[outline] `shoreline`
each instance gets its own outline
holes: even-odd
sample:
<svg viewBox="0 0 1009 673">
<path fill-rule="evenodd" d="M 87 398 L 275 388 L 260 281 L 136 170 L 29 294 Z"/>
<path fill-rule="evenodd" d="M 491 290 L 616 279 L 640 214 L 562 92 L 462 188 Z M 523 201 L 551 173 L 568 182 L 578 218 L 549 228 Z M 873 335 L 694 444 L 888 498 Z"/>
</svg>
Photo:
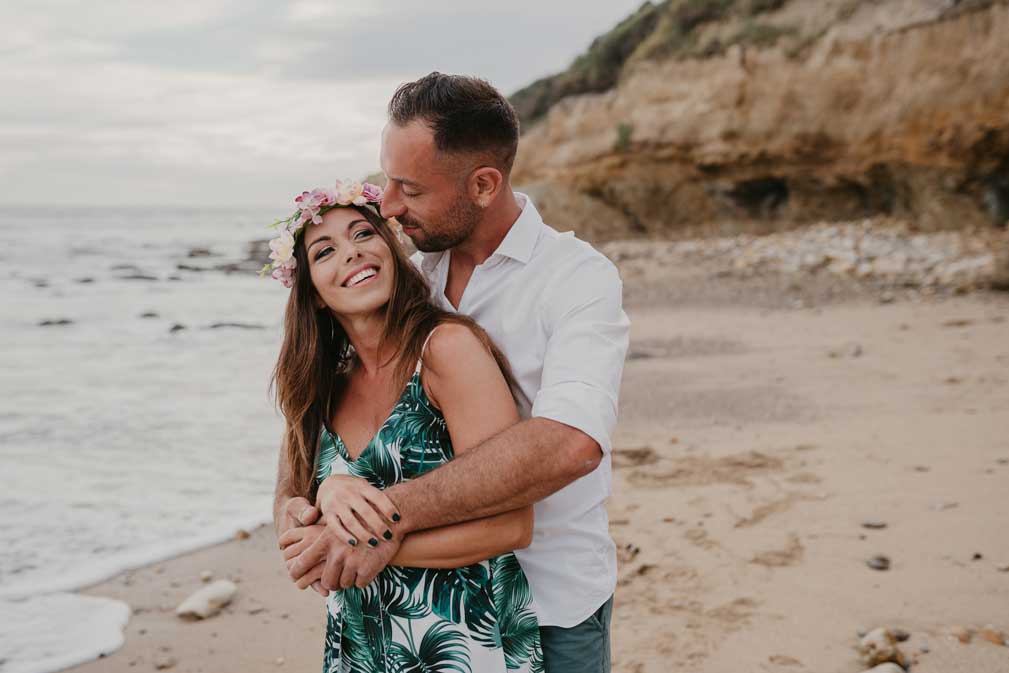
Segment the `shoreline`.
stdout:
<svg viewBox="0 0 1009 673">
<path fill-rule="evenodd" d="M 1009 295 L 973 294 L 960 297 L 882 304 L 871 299 L 800 309 L 770 309 L 744 305 L 631 305 L 632 346 L 623 381 L 620 420 L 614 442 L 614 493 L 607 506 L 621 559 L 613 622 L 614 671 L 621 673 L 776 671 L 863 671 L 855 649 L 858 631 L 882 626 L 907 629 L 911 638 L 900 645 L 920 673 L 960 669 L 993 672 L 1009 669 L 1009 650 L 975 636 L 968 645 L 949 635 L 956 626 L 977 631 L 988 624 L 1009 634 L 1009 570 L 1009 537 L 1001 535 L 1009 476 L 1009 380 Z M 315 670 L 321 663 L 325 622 L 322 596 L 292 589 L 270 526 L 261 526 L 246 540 L 234 540 L 116 576 L 79 593 L 123 600 L 133 608 L 123 648 L 108 657 L 69 669 L 81 673 L 168 669 L 181 672 Z M 215 618 L 187 623 L 174 616 L 174 607 L 200 586 L 204 569 L 239 586 L 235 601 Z M 886 572 L 869 569 L 866 560 L 881 553 L 893 561 Z M 868 519 L 882 519 L 885 529 L 863 528 Z"/>
</svg>

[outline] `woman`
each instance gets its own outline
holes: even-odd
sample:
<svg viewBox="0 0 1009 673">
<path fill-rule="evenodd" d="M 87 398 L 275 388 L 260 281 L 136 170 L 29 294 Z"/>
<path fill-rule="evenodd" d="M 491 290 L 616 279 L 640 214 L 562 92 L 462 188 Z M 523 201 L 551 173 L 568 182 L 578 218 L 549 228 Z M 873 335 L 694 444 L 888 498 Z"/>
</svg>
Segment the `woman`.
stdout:
<svg viewBox="0 0 1009 673">
<path fill-rule="evenodd" d="M 430 302 L 428 286 L 407 258 L 388 222 L 377 213 L 382 192 L 372 185 L 338 182 L 335 190 L 306 192 L 296 199 L 299 210 L 281 225 L 281 235 L 271 243 L 272 275 L 291 289 L 286 311 L 284 340 L 275 372 L 278 403 L 286 418 L 285 458 L 294 494 L 316 500 L 326 524 L 295 528 L 278 538 L 289 564 L 321 534 L 324 526 L 353 547 L 366 538 L 373 547 L 390 538 L 394 508 L 380 489 L 431 470 L 518 421 L 506 362 L 484 332 L 471 319 L 442 311 Z M 538 629 L 527 582 L 511 550 L 529 545 L 532 534 L 532 509 L 527 508 L 479 520 L 407 535 L 390 564 L 368 586 L 329 593 L 323 672 L 437 670 L 474 673 L 543 670 Z M 328 481 L 361 477 L 361 496 L 385 514 L 359 518 L 327 494 Z M 322 565 L 298 581 L 302 589 L 320 578 Z"/>
</svg>

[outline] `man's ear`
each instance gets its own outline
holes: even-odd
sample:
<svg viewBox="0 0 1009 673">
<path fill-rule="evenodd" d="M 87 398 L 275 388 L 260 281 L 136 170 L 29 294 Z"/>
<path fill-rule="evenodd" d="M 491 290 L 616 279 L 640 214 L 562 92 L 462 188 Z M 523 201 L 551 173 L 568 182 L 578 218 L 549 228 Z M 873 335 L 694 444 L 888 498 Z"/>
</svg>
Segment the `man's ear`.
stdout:
<svg viewBox="0 0 1009 673">
<path fill-rule="evenodd" d="M 498 195 L 504 183 L 504 177 L 499 170 L 491 166 L 481 166 L 474 170 L 469 179 L 469 194 L 473 202 L 482 208 L 488 207 Z"/>
</svg>

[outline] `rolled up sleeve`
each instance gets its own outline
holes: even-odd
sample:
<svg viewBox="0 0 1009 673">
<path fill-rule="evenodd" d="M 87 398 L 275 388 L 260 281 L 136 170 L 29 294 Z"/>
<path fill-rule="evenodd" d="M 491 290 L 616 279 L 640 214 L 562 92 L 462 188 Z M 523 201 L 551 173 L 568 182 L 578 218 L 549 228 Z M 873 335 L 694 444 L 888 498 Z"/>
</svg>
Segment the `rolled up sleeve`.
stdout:
<svg viewBox="0 0 1009 673">
<path fill-rule="evenodd" d="M 545 354 L 541 386 L 534 400 L 531 415 L 556 421 L 578 429 L 596 441 L 605 454 L 611 451 L 611 438 L 616 424 L 620 383 L 629 339 L 629 321 L 622 307 L 622 284 L 615 266 L 604 257 L 599 256 L 584 261 L 573 267 L 544 300 L 544 322 L 549 334 Z"/>
</svg>

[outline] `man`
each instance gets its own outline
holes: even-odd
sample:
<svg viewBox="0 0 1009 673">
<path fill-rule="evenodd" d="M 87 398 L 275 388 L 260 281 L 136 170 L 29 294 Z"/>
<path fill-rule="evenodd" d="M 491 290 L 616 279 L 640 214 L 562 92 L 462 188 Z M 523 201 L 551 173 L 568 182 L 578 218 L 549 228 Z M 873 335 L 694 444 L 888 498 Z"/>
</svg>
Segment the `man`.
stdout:
<svg viewBox="0 0 1009 673">
<path fill-rule="evenodd" d="M 532 545 L 516 552 L 537 602 L 546 670 L 551 673 L 609 671 L 609 626 L 617 564 L 604 504 L 611 487 L 610 439 L 616 422 L 618 392 L 628 341 L 628 322 L 621 306 L 622 286 L 615 266 L 586 243 L 546 227 L 529 198 L 511 190 L 509 178 L 518 143 L 518 121 L 508 101 L 487 82 L 473 78 L 434 73 L 399 88 L 389 104 L 389 122 L 383 132 L 381 162 L 388 181 L 382 205 L 382 216 L 396 219 L 420 251 L 414 259 L 432 286 L 433 299 L 447 309 L 468 314 L 487 330 L 509 360 L 517 383 L 515 393 L 523 421 L 436 470 L 385 490 L 401 516 L 394 539 L 350 550 L 339 540 L 305 549 L 289 569 L 296 580 L 320 563 L 327 563 L 321 580 L 324 589 L 367 584 L 392 559 L 402 538 L 410 532 L 488 516 L 535 503 L 535 530 Z M 279 530 L 314 522 L 320 513 L 304 498 L 289 498 L 278 481 L 277 514 Z"/>
</svg>

